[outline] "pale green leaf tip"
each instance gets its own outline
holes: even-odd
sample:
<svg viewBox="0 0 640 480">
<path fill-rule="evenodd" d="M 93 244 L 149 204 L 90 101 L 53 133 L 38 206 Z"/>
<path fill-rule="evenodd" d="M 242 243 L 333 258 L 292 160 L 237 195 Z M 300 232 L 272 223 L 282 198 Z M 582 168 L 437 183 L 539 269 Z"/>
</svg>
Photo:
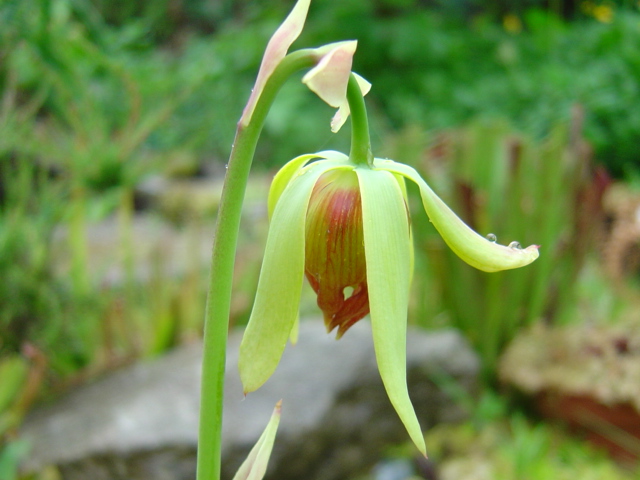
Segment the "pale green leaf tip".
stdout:
<svg viewBox="0 0 640 480">
<path fill-rule="evenodd" d="M 243 389 L 243 395 L 245 396 L 250 393 L 257 390 L 264 382 L 256 381 L 254 378 L 255 376 L 249 373 L 246 368 L 243 368 L 242 362 L 239 365 L 239 370 L 240 378 Z"/>
<path fill-rule="evenodd" d="M 420 445 L 416 445 L 419 451 L 424 457 L 424 458 L 428 458 L 428 457 L 426 449 L 426 445 L 424 441 L 424 437 L 422 437 L 422 441 Z"/>
<path fill-rule="evenodd" d="M 265 429 L 256 443 L 249 453 L 247 457 L 238 470 L 233 480 L 262 480 L 265 474 L 272 450 L 280 420 L 282 400 L 279 400 L 276 405 L 269 421 Z"/>
<path fill-rule="evenodd" d="M 289 336 L 289 340 L 291 344 L 291 345 L 295 346 L 297 344 L 299 333 L 299 324 L 300 320 L 298 315 Z"/>
<path fill-rule="evenodd" d="M 418 450 L 425 458 L 427 457 L 425 440 L 414 408 L 408 395 L 405 381 L 403 391 L 393 393 L 388 391 L 389 396 L 396 411 L 405 427 L 410 438 Z M 407 374 L 402 372 L 403 376 Z"/>
<path fill-rule="evenodd" d="M 270 40 L 265 51 L 255 84 L 247 104 L 240 120 L 241 125 L 246 126 L 250 123 L 255 107 L 267 81 L 282 60 L 286 55 L 290 46 L 299 36 L 304 26 L 311 0 L 298 0 L 290 13 L 273 35 Z"/>
<path fill-rule="evenodd" d="M 481 251 L 473 249 L 468 246 L 470 252 L 462 250 L 461 252 L 459 246 L 454 244 L 449 239 L 445 239 L 452 249 L 456 253 L 467 263 L 485 272 L 494 272 L 518 268 L 526 266 L 535 261 L 539 256 L 539 245 L 531 245 L 525 248 L 521 248 L 517 241 L 508 246 L 500 245 L 484 239 L 478 235 L 478 241 L 489 243 L 482 246 Z"/>
<path fill-rule="evenodd" d="M 425 439 L 421 429 L 420 424 L 412 404 L 408 396 L 408 392 L 405 390 L 399 394 L 401 395 L 394 395 L 388 391 L 391 400 L 392 396 L 396 401 L 391 401 L 405 427 L 410 438 L 419 452 L 427 459 Z"/>
<path fill-rule="evenodd" d="M 414 410 L 413 414 L 416 424 L 416 429 L 411 429 L 407 428 L 410 437 L 418 451 L 426 458 L 428 458 L 426 449 L 426 445 L 425 441 L 424 436 L 420 427 Z"/>
</svg>

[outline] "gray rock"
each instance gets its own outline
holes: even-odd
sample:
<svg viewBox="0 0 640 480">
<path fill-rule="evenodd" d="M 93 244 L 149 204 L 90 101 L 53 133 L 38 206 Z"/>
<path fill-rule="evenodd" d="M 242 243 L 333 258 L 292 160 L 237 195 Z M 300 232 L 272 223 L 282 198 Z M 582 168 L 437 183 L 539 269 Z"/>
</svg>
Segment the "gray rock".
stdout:
<svg viewBox="0 0 640 480">
<path fill-rule="evenodd" d="M 373 476 L 374 480 L 406 480 L 411 478 L 414 473 L 414 467 L 409 459 L 398 458 L 400 459 L 393 459 L 381 462 L 374 467 L 373 472 Z"/>
<path fill-rule="evenodd" d="M 298 345 L 287 349 L 275 374 L 262 388 L 244 398 L 237 372 L 237 354 L 241 332 L 230 334 L 227 365 L 223 437 L 223 478 L 230 478 L 262 431 L 276 402 L 283 398 L 283 414 L 267 478 L 326 480 L 343 479 L 371 467 L 387 444 L 408 441 L 408 436 L 387 398 L 376 368 L 369 323 L 362 320 L 338 342 L 325 333 L 321 321 L 304 321 L 301 325 Z M 31 454 L 23 466 L 25 471 L 37 470 L 47 465 L 58 465 L 64 479 L 121 480 L 178 480 L 194 478 L 197 435 L 201 345 L 192 343 L 153 361 L 134 365 L 83 387 L 51 405 L 43 407 L 27 418 L 20 435 L 32 444 Z M 437 423 L 460 419 L 464 413 L 429 379 L 437 372 L 453 376 L 467 391 L 474 388 L 478 366 L 477 359 L 461 336 L 455 331 L 424 332 L 410 328 L 407 345 L 409 389 L 422 426 L 426 429 Z"/>
<path fill-rule="evenodd" d="M 188 228 L 177 228 L 154 213 L 141 213 L 133 216 L 129 229 L 125 232 L 115 215 L 96 223 L 87 224 L 85 235 L 87 254 L 86 270 L 92 282 L 104 286 L 124 284 L 127 274 L 124 258 L 124 252 L 131 257 L 132 276 L 138 282 L 148 282 L 160 274 L 169 277 L 176 277 L 186 274 L 193 265 L 206 266 L 210 260 L 214 227 L 204 227 L 192 225 Z M 70 242 L 68 229 L 63 226 L 56 231 L 54 239 L 55 260 L 54 265 L 56 274 L 61 276 L 68 275 L 71 270 L 72 257 L 69 251 Z"/>
<path fill-rule="evenodd" d="M 210 263 L 214 229 L 214 223 L 208 218 L 216 215 L 222 189 L 222 179 L 168 180 L 158 177 L 154 177 L 143 183 L 150 208 L 143 212 L 133 212 L 130 221 L 125 223 L 115 214 L 96 222 L 87 222 L 84 226 L 84 237 L 86 252 L 86 270 L 89 281 L 102 286 L 122 285 L 130 274 L 136 282 L 146 283 L 159 275 L 171 278 L 178 277 L 207 267 Z M 268 195 L 269 180 L 259 176 L 251 179 L 243 204 L 241 227 L 243 235 L 248 238 L 266 238 L 267 228 L 267 214 L 266 199 Z M 76 249 L 67 226 L 61 224 L 54 233 L 54 272 L 60 276 L 70 275 L 73 259 L 71 250 Z M 246 252 L 252 248 L 241 245 L 238 252 L 238 258 L 247 258 Z"/>
</svg>

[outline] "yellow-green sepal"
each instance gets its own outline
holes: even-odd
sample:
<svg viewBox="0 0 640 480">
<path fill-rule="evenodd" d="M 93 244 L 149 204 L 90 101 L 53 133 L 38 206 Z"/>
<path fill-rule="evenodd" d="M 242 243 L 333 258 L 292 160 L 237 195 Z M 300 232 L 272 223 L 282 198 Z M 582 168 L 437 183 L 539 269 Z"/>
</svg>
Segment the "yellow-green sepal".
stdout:
<svg viewBox="0 0 640 480">
<path fill-rule="evenodd" d="M 388 171 L 402 175 L 415 183 L 419 188 L 423 205 L 431 221 L 451 249 L 463 260 L 470 265 L 487 272 L 493 272 L 521 267 L 532 263 L 539 255 L 539 246 L 533 245 L 526 248 L 521 248 L 517 245 L 511 246 L 504 246 L 491 241 L 475 232 L 462 221 L 433 191 L 414 169 L 406 165 L 388 160 L 375 159 L 374 166 Z"/>
<path fill-rule="evenodd" d="M 394 176 L 389 172 L 362 167 L 355 170 L 358 176 L 361 194 L 365 250 L 372 331 L 376 357 L 380 374 L 390 400 L 413 441 L 421 453 L 426 454 L 426 448 L 421 428 L 408 394 L 406 378 L 406 330 L 411 272 L 411 247 L 409 222 L 402 189 Z"/>
<path fill-rule="evenodd" d="M 305 219 L 310 196 L 317 179 L 328 170 L 345 166 L 342 162 L 328 160 L 314 163 L 298 171 L 285 188 L 275 206 L 267 239 L 254 305 L 240 346 L 239 361 L 240 376 L 245 394 L 256 390 L 271 376 L 278 364 L 296 321 L 304 276 L 305 244 Z"/>
</svg>

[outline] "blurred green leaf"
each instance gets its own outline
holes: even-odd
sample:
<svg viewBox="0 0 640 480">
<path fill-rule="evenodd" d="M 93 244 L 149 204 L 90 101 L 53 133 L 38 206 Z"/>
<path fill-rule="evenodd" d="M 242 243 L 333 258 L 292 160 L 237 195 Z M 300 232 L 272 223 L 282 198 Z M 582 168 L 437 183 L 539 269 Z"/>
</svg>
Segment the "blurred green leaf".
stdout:
<svg viewBox="0 0 640 480">
<path fill-rule="evenodd" d="M 0 413 L 7 409 L 16 398 L 16 397 L 23 387 L 27 377 L 28 371 L 28 366 L 26 361 L 21 357 L 17 355 L 11 355 L 0 359 Z"/>
</svg>

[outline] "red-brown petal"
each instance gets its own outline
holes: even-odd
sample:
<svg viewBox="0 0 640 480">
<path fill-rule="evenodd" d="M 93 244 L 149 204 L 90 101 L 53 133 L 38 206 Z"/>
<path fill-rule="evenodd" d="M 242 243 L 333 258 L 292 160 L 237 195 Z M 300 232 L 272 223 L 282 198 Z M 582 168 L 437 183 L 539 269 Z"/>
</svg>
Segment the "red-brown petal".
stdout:
<svg viewBox="0 0 640 480">
<path fill-rule="evenodd" d="M 357 177 L 353 171 L 333 170 L 322 175 L 314 187 L 307 213 L 305 255 L 305 274 L 316 294 L 319 308 L 323 311 L 325 323 L 328 331 L 338 328 L 337 338 L 339 338 L 354 324 L 369 313 L 369 305 L 366 278 L 366 265 L 364 247 L 361 200 Z M 353 290 L 349 297 L 345 299 L 345 291 L 350 286 Z"/>
</svg>

